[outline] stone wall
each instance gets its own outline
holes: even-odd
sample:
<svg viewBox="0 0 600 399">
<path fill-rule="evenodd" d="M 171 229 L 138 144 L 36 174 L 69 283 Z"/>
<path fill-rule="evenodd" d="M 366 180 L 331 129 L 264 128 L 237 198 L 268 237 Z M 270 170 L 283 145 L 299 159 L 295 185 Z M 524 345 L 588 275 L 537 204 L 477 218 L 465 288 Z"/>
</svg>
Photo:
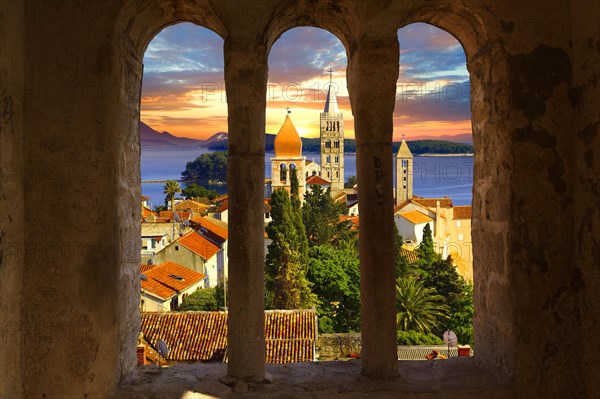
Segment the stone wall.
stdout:
<svg viewBox="0 0 600 399">
<path fill-rule="evenodd" d="M 317 352 L 318 360 L 336 360 L 352 358 L 352 354 L 356 355 L 360 355 L 362 348 L 361 337 L 360 333 L 351 333 L 347 334 L 343 333 L 333 333 L 329 334 L 319 334 L 317 341 Z"/>
</svg>

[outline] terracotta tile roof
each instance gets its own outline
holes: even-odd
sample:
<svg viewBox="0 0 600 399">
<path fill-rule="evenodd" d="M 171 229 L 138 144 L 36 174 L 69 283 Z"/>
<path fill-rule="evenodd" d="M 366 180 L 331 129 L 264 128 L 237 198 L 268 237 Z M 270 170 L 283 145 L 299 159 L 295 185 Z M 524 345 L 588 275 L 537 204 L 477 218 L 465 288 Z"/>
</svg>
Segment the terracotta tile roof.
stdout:
<svg viewBox="0 0 600 399">
<path fill-rule="evenodd" d="M 453 214 L 453 218 L 456 219 L 471 219 L 472 217 L 472 207 L 470 206 L 455 206 L 454 209 Z"/>
<path fill-rule="evenodd" d="M 157 267 L 157 265 L 151 264 L 141 264 L 141 268 L 140 269 L 141 273 L 145 273 L 150 270 L 156 267 Z"/>
<path fill-rule="evenodd" d="M 265 212 L 269 212 L 271 211 L 270 198 L 265 198 L 264 201 L 264 210 Z"/>
<path fill-rule="evenodd" d="M 168 360 L 183 361 L 191 361 L 210 360 L 219 351 L 224 351 L 227 346 L 227 315 L 223 312 L 169 312 L 165 313 L 143 312 L 141 316 L 141 328 L 145 338 L 150 344 L 155 346 L 158 339 L 164 340 L 169 347 Z"/>
<path fill-rule="evenodd" d="M 154 215 L 154 211 L 153 213 L 148 207 L 142 206 L 142 217 L 145 219 L 149 218 L 152 215 Z"/>
<path fill-rule="evenodd" d="M 144 201 L 150 200 L 149 199 L 149 197 L 147 196 L 141 196 L 141 200 Z"/>
<path fill-rule="evenodd" d="M 218 203 L 228 198 L 228 194 L 224 194 L 224 195 L 219 196 L 215 199 L 215 203 Z"/>
<path fill-rule="evenodd" d="M 203 279 L 203 275 L 185 267 L 170 261 L 167 261 L 145 272 L 148 279 L 147 281 L 142 281 L 142 289 L 148 292 L 166 300 L 176 294 L 188 288 Z M 177 276 L 182 276 L 182 280 L 172 277 L 172 275 Z"/>
<path fill-rule="evenodd" d="M 208 239 L 204 237 L 196 231 L 191 231 L 176 240 L 176 242 L 182 245 L 206 260 L 212 258 L 221 248 L 215 244 Z"/>
<path fill-rule="evenodd" d="M 409 200 L 405 200 L 405 201 L 395 207 L 393 212 L 394 212 L 395 215 L 397 213 L 412 201 Z"/>
<path fill-rule="evenodd" d="M 306 179 L 306 186 L 315 184 L 322 185 L 331 185 L 331 182 L 330 182 L 323 178 L 317 175 L 313 175 Z"/>
<path fill-rule="evenodd" d="M 166 211 L 160 211 L 158 215 L 158 220 L 169 222 L 173 222 L 173 211 L 168 210 Z M 177 211 L 177 214 L 179 218 L 179 220 L 189 220 L 191 216 L 191 212 L 181 211 Z"/>
<path fill-rule="evenodd" d="M 228 228 L 226 223 L 210 217 L 196 217 L 191 220 L 193 227 L 197 230 L 202 228 L 215 235 L 218 240 L 216 241 L 225 242 L 228 238 Z M 206 233 L 206 231 L 202 230 L 202 233 Z M 209 238 L 214 239 L 210 235 Z"/>
<path fill-rule="evenodd" d="M 433 221 L 433 219 L 426 215 L 418 211 L 408 211 L 410 212 L 405 212 L 398 214 L 402 217 L 414 224 L 418 224 L 425 223 L 432 221 Z"/>
<path fill-rule="evenodd" d="M 170 312 L 166 313 L 141 313 L 141 326 L 145 339 L 154 346 L 159 338 L 164 340 L 168 345 L 170 349 L 167 360 L 179 361 L 227 360 L 227 312 Z M 280 364 L 314 360 L 314 349 L 317 327 L 315 310 L 265 311 L 266 359 L 267 363 Z"/>
<path fill-rule="evenodd" d="M 438 200 L 440 203 L 440 207 L 445 208 L 450 208 L 453 206 L 451 198 L 446 197 L 442 198 L 424 198 L 416 196 L 412 197 L 412 201 L 422 205 L 426 207 L 432 208 L 436 208 L 436 204 Z"/>
<path fill-rule="evenodd" d="M 175 210 L 181 213 L 183 213 L 179 211 L 191 211 L 199 213 L 204 212 L 208 207 L 209 209 L 209 205 L 204 204 L 193 200 L 185 200 L 175 205 Z"/>
<path fill-rule="evenodd" d="M 349 221 L 351 224 L 352 222 L 352 229 L 358 229 L 359 225 L 359 216 L 340 215 L 339 221 Z"/>
<path fill-rule="evenodd" d="M 227 210 L 228 208 L 228 199 L 226 199 L 222 201 L 218 209 L 218 212 L 223 212 Z"/>
</svg>

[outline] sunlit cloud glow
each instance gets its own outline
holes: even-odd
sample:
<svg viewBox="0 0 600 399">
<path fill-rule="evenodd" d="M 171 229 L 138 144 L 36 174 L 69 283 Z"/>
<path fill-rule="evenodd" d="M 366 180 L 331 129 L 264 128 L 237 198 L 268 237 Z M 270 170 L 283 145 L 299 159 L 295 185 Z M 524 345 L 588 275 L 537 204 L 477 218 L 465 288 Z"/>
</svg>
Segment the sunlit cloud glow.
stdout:
<svg viewBox="0 0 600 399">
<path fill-rule="evenodd" d="M 219 36 L 207 29 L 186 23 L 166 27 L 150 44 L 144 58 L 144 78 L 142 96 L 142 120 L 159 131 L 168 131 L 175 135 L 203 139 L 219 131 L 227 131 L 227 112 L 225 88 L 223 80 L 223 41 Z M 451 35 L 430 25 L 420 23 L 407 26 L 398 31 L 400 46 L 400 60 L 394 120 L 394 138 L 398 139 L 404 134 L 410 139 L 471 133 L 470 112 L 470 87 L 464 52 L 459 42 Z M 346 137 L 354 137 L 354 126 L 347 88 L 346 75 L 347 60 L 344 47 L 334 35 L 324 30 L 313 28 L 295 28 L 283 34 L 273 46 L 269 55 L 269 83 L 267 91 L 266 132 L 277 133 L 290 107 L 294 124 L 304 137 L 319 137 L 319 114 L 323 108 L 329 80 L 328 68 L 333 68 L 333 84 L 336 89 L 340 111 L 344 112 Z"/>
</svg>

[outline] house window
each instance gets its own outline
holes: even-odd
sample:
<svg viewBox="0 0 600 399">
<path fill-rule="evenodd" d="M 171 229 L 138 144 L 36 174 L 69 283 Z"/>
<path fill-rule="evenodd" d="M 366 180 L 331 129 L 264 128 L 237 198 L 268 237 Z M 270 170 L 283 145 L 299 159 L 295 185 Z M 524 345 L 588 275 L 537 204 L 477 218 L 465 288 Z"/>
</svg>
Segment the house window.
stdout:
<svg viewBox="0 0 600 399">
<path fill-rule="evenodd" d="M 331 143 L 328 139 L 325 143 L 325 148 L 330 149 L 331 147 Z"/>
<path fill-rule="evenodd" d="M 461 222 L 462 221 L 458 220 L 456 222 L 456 227 L 461 227 Z"/>
<path fill-rule="evenodd" d="M 265 217 L 266 219 L 270 218 L 270 213 L 268 212 L 265 213 Z"/>
<path fill-rule="evenodd" d="M 460 241 L 464 240 L 464 236 L 463 233 L 459 233 L 458 236 L 458 240 Z"/>
<path fill-rule="evenodd" d="M 179 249 L 179 248 L 176 244 L 175 249 L 177 252 Z"/>
<path fill-rule="evenodd" d="M 339 149 L 340 147 L 340 142 L 337 140 L 335 140 L 334 143 L 334 148 Z"/>
<path fill-rule="evenodd" d="M 339 163 L 339 156 L 335 156 L 335 163 Z"/>
<path fill-rule="evenodd" d="M 331 158 L 328 154 L 328 156 L 326 156 L 326 163 L 331 163 Z"/>
</svg>

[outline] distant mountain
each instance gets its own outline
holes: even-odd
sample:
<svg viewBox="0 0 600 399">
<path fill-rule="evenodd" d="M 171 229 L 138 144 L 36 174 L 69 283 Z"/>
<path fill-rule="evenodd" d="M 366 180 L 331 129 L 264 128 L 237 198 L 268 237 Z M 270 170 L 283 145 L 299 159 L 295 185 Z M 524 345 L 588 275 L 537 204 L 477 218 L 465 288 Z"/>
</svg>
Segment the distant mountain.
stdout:
<svg viewBox="0 0 600 399">
<path fill-rule="evenodd" d="M 470 144 L 444 140 L 413 140 L 407 142 L 411 151 L 414 155 L 427 154 L 454 154 L 473 153 L 475 148 Z M 303 153 L 320 153 L 320 138 L 302 138 L 302 149 Z M 265 150 L 269 152 L 274 150 L 274 142 L 276 135 L 267 133 L 265 135 Z M 344 139 L 344 151 L 347 153 L 356 153 L 355 139 Z M 227 150 L 227 141 L 220 141 L 208 146 L 209 149 L 216 151 L 223 151 Z M 400 142 L 394 142 L 392 148 L 395 154 L 400 146 Z"/>
<path fill-rule="evenodd" d="M 175 136 L 165 131 L 165 132 L 160 133 L 144 123 L 140 121 L 140 140 L 142 148 L 163 147 L 193 146 L 203 145 L 204 140 L 198 140 L 180 137 Z"/>
<path fill-rule="evenodd" d="M 415 140 L 429 140 L 446 141 L 458 143 L 464 143 L 471 144 L 473 143 L 472 134 L 470 133 L 465 133 L 461 134 L 453 135 L 431 136 L 426 135 L 414 137 Z"/>
<path fill-rule="evenodd" d="M 224 144 L 226 145 L 228 138 L 228 133 L 226 132 L 218 132 L 213 135 L 207 139 L 202 142 L 204 143 L 200 144 L 200 145 L 204 147 L 209 147 Z"/>
</svg>

